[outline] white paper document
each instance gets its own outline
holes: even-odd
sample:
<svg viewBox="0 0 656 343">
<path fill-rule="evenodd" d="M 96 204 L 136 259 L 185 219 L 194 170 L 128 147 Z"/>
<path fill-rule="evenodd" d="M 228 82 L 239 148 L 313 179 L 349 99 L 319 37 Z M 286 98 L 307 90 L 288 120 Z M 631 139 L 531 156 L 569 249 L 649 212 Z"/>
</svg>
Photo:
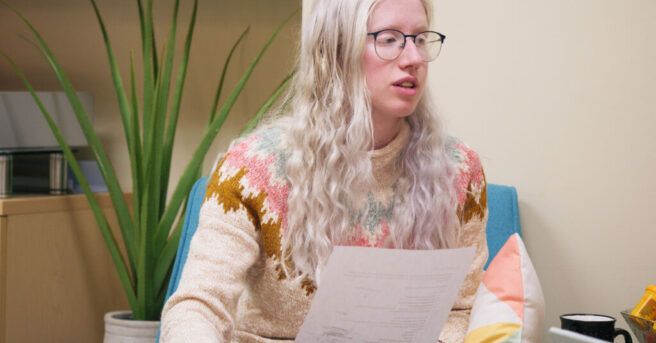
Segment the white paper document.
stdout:
<svg viewBox="0 0 656 343">
<path fill-rule="evenodd" d="M 403 342 L 436 343 L 463 281 L 473 260 L 474 248 L 431 250 L 410 250 L 355 247 L 335 247 L 327 265 L 321 276 L 320 285 L 312 303 L 311 308 L 296 338 L 296 342 L 383 342 L 398 343 Z"/>
</svg>

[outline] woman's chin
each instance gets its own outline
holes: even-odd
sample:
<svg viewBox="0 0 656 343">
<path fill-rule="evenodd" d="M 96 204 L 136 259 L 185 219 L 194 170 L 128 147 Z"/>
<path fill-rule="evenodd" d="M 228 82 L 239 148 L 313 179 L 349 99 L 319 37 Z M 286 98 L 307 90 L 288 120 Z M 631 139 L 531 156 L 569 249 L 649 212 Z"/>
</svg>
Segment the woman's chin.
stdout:
<svg viewBox="0 0 656 343">
<path fill-rule="evenodd" d="M 396 111 L 394 112 L 396 113 L 395 117 L 401 118 L 405 118 L 408 117 L 414 113 L 416 108 L 416 105 L 412 105 L 414 106 L 407 106 L 400 108 Z"/>
</svg>

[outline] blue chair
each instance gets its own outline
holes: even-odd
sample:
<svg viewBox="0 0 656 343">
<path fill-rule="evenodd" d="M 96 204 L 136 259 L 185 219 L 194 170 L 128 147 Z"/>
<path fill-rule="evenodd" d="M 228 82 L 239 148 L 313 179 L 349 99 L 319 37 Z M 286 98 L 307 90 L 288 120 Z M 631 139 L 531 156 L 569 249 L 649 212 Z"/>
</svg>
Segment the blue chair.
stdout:
<svg viewBox="0 0 656 343">
<path fill-rule="evenodd" d="M 486 230 L 486 235 L 489 254 L 489 257 L 484 268 L 486 270 L 491 261 L 512 234 L 517 233 L 523 238 L 520 224 L 517 193 L 515 187 L 493 184 L 487 184 L 487 203 L 489 212 Z"/>
<path fill-rule="evenodd" d="M 174 293 L 178 286 L 180 278 L 182 274 L 182 270 L 186 261 L 190 246 L 191 239 L 195 233 L 199 223 L 199 213 L 206 193 L 209 177 L 203 177 L 195 182 L 190 193 L 181 235 L 175 260 L 170 279 L 165 301 Z"/>
<path fill-rule="evenodd" d="M 174 292 L 178 286 L 184 265 L 188 255 L 191 240 L 199 224 L 199 213 L 206 193 L 209 177 L 203 177 L 196 181 L 191 190 L 185 214 L 185 218 L 176 256 L 169 283 L 164 304 Z M 156 342 L 159 342 L 160 331 L 158 331 Z"/>
</svg>

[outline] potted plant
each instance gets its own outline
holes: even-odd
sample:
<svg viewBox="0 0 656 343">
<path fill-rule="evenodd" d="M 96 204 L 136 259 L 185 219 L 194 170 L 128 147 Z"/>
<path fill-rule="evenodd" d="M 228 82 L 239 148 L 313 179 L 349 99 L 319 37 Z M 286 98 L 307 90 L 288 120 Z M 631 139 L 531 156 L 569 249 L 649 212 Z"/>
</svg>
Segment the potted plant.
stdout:
<svg viewBox="0 0 656 343">
<path fill-rule="evenodd" d="M 173 7 L 173 20 L 162 53 L 157 52 L 152 14 L 152 0 L 136 1 L 138 7 L 142 42 L 143 86 L 142 95 L 137 95 L 134 58 L 130 57 L 130 77 L 128 85 L 124 86 L 105 25 L 95 0 L 90 0 L 102 33 L 127 145 L 132 179 L 132 207 L 128 205 L 113 168 L 92 125 L 71 84 L 48 45 L 31 23 L 17 10 L 3 1 L 29 28 L 37 41 L 30 41 L 46 60 L 56 76 L 74 111 L 96 162 L 107 185 L 121 232 L 121 243 L 117 241 L 81 170 L 75 157 L 22 71 L 4 51 L 0 52 L 15 70 L 39 106 L 85 194 L 106 243 L 131 309 L 132 318 L 139 321 L 158 321 L 160 316 L 171 270 L 178 246 L 187 196 L 194 182 L 199 176 L 205 155 L 258 62 L 283 26 L 297 11 L 282 22 L 256 56 L 221 107 L 218 106 L 230 60 L 234 51 L 248 32 L 248 27 L 233 45 L 225 63 L 210 112 L 208 123 L 201 140 L 168 199 L 172 153 L 198 6 L 198 0 L 194 0 L 192 12 L 176 77 L 172 77 L 176 39 L 179 0 L 175 0 Z M 245 131 L 252 129 L 291 80 L 288 75 L 249 122 Z M 121 254 L 120 244 L 125 252 L 125 256 Z"/>
</svg>

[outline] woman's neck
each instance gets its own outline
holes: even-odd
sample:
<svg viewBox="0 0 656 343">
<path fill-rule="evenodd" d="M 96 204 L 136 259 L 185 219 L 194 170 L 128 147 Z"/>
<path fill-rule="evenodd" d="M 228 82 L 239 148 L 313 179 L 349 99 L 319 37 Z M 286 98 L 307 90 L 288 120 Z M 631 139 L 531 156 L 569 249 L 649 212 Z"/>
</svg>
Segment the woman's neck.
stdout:
<svg viewBox="0 0 656 343">
<path fill-rule="evenodd" d="M 374 121 L 374 150 L 380 149 L 384 147 L 392 141 L 396 137 L 399 132 L 401 128 L 401 124 L 402 118 L 398 118 L 394 120 L 377 121 L 379 122 Z"/>
</svg>

